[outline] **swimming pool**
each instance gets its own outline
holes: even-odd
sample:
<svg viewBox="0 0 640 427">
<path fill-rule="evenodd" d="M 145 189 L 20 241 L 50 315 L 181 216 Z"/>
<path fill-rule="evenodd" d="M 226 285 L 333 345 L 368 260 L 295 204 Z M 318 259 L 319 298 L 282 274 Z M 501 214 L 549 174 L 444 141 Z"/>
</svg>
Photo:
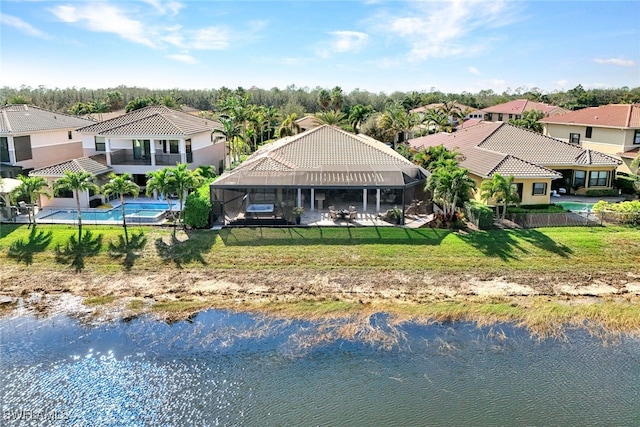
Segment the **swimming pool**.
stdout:
<svg viewBox="0 0 640 427">
<path fill-rule="evenodd" d="M 161 221 L 165 216 L 168 207 L 166 203 L 139 203 L 125 202 L 125 217 L 127 222 L 136 223 L 156 223 Z M 109 209 L 102 209 L 82 210 L 82 221 L 88 223 L 118 223 L 122 222 L 122 210 L 120 205 Z M 38 219 L 41 222 L 64 222 L 77 221 L 77 210 L 57 210 Z M 171 208 L 176 210 L 176 206 L 172 204 Z"/>
<path fill-rule="evenodd" d="M 574 202 L 556 202 L 555 205 L 562 206 L 564 209 L 575 212 L 584 211 L 591 211 L 592 207 L 593 207 L 594 203 Z"/>
</svg>

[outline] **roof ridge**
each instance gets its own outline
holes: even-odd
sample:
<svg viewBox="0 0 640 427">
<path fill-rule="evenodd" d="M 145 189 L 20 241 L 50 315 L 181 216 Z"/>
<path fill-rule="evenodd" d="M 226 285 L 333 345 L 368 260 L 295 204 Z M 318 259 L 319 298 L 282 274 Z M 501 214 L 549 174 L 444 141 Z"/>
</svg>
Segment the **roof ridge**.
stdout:
<svg viewBox="0 0 640 427">
<path fill-rule="evenodd" d="M 626 127 L 631 127 L 631 120 L 633 108 L 633 104 L 629 104 L 629 105 L 626 122 L 625 121 Z"/>
</svg>

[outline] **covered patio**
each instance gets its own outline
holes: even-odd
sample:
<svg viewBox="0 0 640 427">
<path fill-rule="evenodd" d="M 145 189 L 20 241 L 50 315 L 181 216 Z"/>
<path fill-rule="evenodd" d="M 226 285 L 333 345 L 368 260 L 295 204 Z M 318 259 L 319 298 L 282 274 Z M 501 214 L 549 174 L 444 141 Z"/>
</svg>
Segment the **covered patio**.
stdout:
<svg viewBox="0 0 640 427">
<path fill-rule="evenodd" d="M 235 169 L 224 174 L 211 185 L 211 197 L 214 217 L 219 225 L 338 225 L 343 221 L 357 225 L 382 225 L 390 223 L 377 219 L 378 214 L 396 208 L 403 214 L 399 222 L 403 224 L 406 211 L 414 200 L 425 202 L 428 198 L 424 188 L 428 172 L 405 159 L 383 143 L 361 135 L 354 135 L 333 127 L 325 125 L 288 138 L 276 141 L 263 147 Z M 351 218 L 331 218 L 330 208 L 335 211 L 348 210 L 356 212 Z"/>
</svg>

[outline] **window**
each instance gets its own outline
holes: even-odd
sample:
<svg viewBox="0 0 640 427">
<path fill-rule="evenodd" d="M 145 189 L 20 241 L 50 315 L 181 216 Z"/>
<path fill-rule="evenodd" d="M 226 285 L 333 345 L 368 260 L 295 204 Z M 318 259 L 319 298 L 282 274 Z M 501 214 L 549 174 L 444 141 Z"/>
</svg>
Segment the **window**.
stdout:
<svg viewBox="0 0 640 427">
<path fill-rule="evenodd" d="M 0 137 L 0 161 L 5 163 L 9 163 L 10 162 L 10 158 L 8 148 L 8 138 L 6 137 Z"/>
<path fill-rule="evenodd" d="M 509 114 L 509 118 L 510 120 L 514 117 L 513 116 L 512 114 Z"/>
<path fill-rule="evenodd" d="M 589 181 L 589 187 L 600 186 L 605 186 L 607 185 L 608 177 L 608 172 L 606 171 L 592 171 L 590 172 Z"/>
<path fill-rule="evenodd" d="M 578 133 L 570 133 L 569 142 L 575 144 L 579 144 L 580 142 L 580 134 Z"/>
<path fill-rule="evenodd" d="M 169 140 L 169 152 L 173 154 L 175 154 L 179 153 L 179 141 L 177 140 Z"/>
<path fill-rule="evenodd" d="M 593 128 L 591 127 L 586 127 L 585 138 L 592 138 L 592 134 Z"/>
<path fill-rule="evenodd" d="M 14 146 L 15 152 L 16 162 L 32 159 L 32 151 L 31 147 L 30 136 L 21 136 L 19 137 L 14 137 Z"/>
<path fill-rule="evenodd" d="M 498 121 L 503 121 L 503 113 L 498 113 Z"/>
<path fill-rule="evenodd" d="M 547 191 L 547 183 L 533 183 L 533 190 L 532 194 L 535 195 L 546 195 Z"/>
<path fill-rule="evenodd" d="M 491 113 L 487 113 L 486 116 L 486 120 L 489 121 L 493 121 L 493 114 Z"/>
<path fill-rule="evenodd" d="M 74 198 L 74 196 L 73 191 L 64 190 L 60 190 L 55 193 L 55 197 L 60 198 Z"/>
<path fill-rule="evenodd" d="M 584 187 L 586 183 L 586 171 L 580 170 L 576 170 L 574 173 L 574 178 L 573 183 L 574 187 Z"/>
<path fill-rule="evenodd" d="M 94 136 L 95 142 L 95 150 L 98 151 L 102 151 L 102 152 L 106 151 L 106 148 L 105 137 Z"/>
<path fill-rule="evenodd" d="M 634 138 L 633 143 L 635 145 L 639 145 L 640 143 L 640 130 L 635 130 L 634 134 Z"/>
<path fill-rule="evenodd" d="M 185 147 L 187 163 L 191 163 L 193 162 L 193 158 L 192 149 L 191 139 L 187 139 L 186 141 L 185 139 Z"/>
<path fill-rule="evenodd" d="M 68 132 L 68 139 L 71 140 L 72 138 L 72 132 L 70 129 Z"/>
</svg>

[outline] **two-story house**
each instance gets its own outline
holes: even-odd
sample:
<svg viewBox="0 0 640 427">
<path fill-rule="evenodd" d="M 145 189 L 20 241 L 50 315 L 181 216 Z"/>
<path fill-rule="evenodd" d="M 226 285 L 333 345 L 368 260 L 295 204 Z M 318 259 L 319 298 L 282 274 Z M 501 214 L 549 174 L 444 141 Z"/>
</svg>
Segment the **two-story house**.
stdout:
<svg viewBox="0 0 640 427">
<path fill-rule="evenodd" d="M 96 122 L 52 111 L 29 105 L 17 104 L 0 107 L 0 172 L 3 177 L 15 177 L 20 174 L 26 175 L 32 169 L 39 168 L 82 156 L 83 152 L 81 139 L 76 129 Z"/>
<path fill-rule="evenodd" d="M 523 113 L 529 111 L 542 111 L 545 115 L 545 117 L 552 117 L 566 113 L 569 111 L 560 107 L 525 99 L 520 99 L 488 107 L 483 109 L 485 121 L 502 121 L 507 122 L 512 119 L 516 120 L 522 118 Z"/>
<path fill-rule="evenodd" d="M 190 168 L 206 165 L 213 166 L 220 173 L 224 167 L 224 160 L 226 153 L 226 143 L 215 137 L 214 130 L 221 127 L 218 121 L 198 117 L 163 106 L 149 106 L 117 117 L 77 129 L 81 136 L 84 155 L 102 162 L 117 174 L 130 173 L 137 184 L 144 187 L 146 183 L 146 173 L 179 163 L 187 163 Z"/>
<path fill-rule="evenodd" d="M 567 113 L 561 116 L 549 117 L 542 120 L 544 134 L 548 136 L 618 157 L 623 163 L 619 166 L 618 171 L 626 173 L 636 173 L 638 169 L 631 167 L 631 163 L 638 155 L 640 148 L 640 104 L 612 104 L 598 107 L 591 107 Z"/>
</svg>

